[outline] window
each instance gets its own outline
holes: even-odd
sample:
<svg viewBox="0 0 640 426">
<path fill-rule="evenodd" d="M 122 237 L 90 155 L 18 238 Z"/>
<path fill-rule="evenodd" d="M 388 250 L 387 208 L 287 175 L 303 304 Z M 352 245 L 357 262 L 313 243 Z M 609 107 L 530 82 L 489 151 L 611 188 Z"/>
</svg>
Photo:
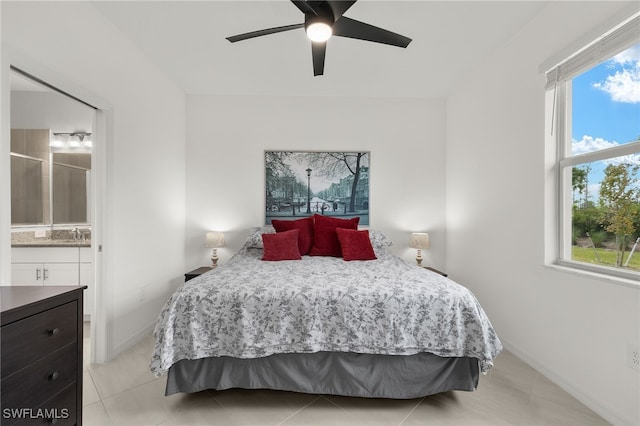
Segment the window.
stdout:
<svg viewBox="0 0 640 426">
<path fill-rule="evenodd" d="M 631 279 L 640 279 L 640 31 L 640 14 L 638 14 L 546 72 L 548 97 L 553 97 L 553 131 L 557 145 L 556 170 L 559 213 L 557 263 L 568 266 Z"/>
</svg>

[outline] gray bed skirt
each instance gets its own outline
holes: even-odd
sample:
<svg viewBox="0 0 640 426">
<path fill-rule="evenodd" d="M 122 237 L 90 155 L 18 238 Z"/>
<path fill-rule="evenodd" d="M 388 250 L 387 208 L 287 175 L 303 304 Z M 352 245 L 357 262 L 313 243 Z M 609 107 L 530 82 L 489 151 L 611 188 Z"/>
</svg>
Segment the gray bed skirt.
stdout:
<svg viewBox="0 0 640 426">
<path fill-rule="evenodd" d="M 304 354 L 278 354 L 256 359 L 244 359 L 220 357 L 178 361 L 169 369 L 165 395 L 182 392 L 191 393 L 208 389 L 223 390 L 232 388 L 281 390 L 315 394 L 323 394 L 375 398 L 410 399 L 452 390 L 474 391 L 477 387 L 479 375 L 478 359 L 472 358 L 445 358 L 427 353 L 405 356 L 360 354 L 356 353 L 319 352 Z"/>
</svg>

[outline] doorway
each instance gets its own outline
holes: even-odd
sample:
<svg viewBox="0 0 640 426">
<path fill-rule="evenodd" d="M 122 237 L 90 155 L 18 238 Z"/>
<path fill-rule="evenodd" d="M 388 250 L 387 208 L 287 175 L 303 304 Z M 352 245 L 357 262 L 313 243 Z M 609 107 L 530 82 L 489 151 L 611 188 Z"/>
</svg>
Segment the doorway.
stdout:
<svg viewBox="0 0 640 426">
<path fill-rule="evenodd" d="M 10 90 L 10 114 L 11 188 L 11 285 L 61 285 L 53 282 L 23 283 L 18 271 L 24 271 L 28 264 L 30 242 L 46 247 L 59 261 L 54 267 L 65 272 L 64 284 L 87 285 L 84 295 L 85 329 L 91 337 L 91 362 L 104 362 L 106 358 L 104 322 L 97 303 L 96 290 L 101 288 L 100 247 L 99 243 L 101 224 L 100 203 L 102 178 L 100 166 L 105 149 L 101 144 L 105 137 L 99 133 L 105 128 L 103 111 L 51 84 L 12 65 L 9 72 Z M 60 252 L 64 260 L 60 262 Z"/>
</svg>

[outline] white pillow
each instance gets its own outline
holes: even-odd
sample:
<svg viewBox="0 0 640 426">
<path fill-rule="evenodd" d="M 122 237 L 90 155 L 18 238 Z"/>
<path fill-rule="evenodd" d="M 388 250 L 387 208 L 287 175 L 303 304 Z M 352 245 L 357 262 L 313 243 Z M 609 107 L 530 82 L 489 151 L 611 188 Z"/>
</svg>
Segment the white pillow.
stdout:
<svg viewBox="0 0 640 426">
<path fill-rule="evenodd" d="M 244 246 L 247 248 L 259 248 L 263 249 L 264 247 L 263 243 L 262 234 L 270 234 L 275 233 L 275 229 L 269 225 L 265 227 L 255 227 L 250 229 L 249 234 Z"/>
<path fill-rule="evenodd" d="M 369 229 L 369 235 L 371 243 L 374 248 L 384 248 L 388 247 L 392 245 L 392 241 L 386 237 L 386 235 L 380 231 Z"/>
</svg>

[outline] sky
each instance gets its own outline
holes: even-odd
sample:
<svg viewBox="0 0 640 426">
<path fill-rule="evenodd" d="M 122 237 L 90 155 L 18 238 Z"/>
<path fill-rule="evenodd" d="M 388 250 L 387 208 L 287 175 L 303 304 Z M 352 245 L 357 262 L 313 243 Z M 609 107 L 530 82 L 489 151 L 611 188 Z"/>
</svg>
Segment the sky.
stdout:
<svg viewBox="0 0 640 426">
<path fill-rule="evenodd" d="M 313 169 L 309 180 L 307 177 L 306 169 L 310 167 L 306 164 L 298 163 L 291 163 L 290 165 L 291 169 L 299 182 L 308 183 L 309 181 L 312 194 L 313 193 L 317 193 L 329 187 L 333 183 L 338 183 L 340 179 L 338 178 L 329 179 L 328 177 L 321 176 Z"/>
<path fill-rule="evenodd" d="M 640 139 L 640 42 L 597 66 L 574 78 L 572 82 L 572 154 L 580 154 L 627 143 Z M 595 201 L 599 187 L 599 183 L 604 176 L 603 171 L 607 164 L 603 162 L 592 163 L 592 170 L 589 177 L 590 194 L 595 197 L 590 200 Z M 628 162 L 640 165 L 640 154 L 625 157 Z"/>
<path fill-rule="evenodd" d="M 311 190 L 313 193 L 317 193 L 330 187 L 332 183 L 339 183 L 340 179 L 344 177 L 344 175 L 340 176 L 330 177 L 325 176 L 317 170 L 312 170 L 309 181 Z M 288 165 L 299 182 L 306 184 L 308 181 L 306 169 L 310 167 L 304 160 L 300 160 L 301 157 L 305 157 L 303 152 L 301 156 L 295 156 L 291 159 L 284 162 Z M 361 166 L 369 167 L 369 154 L 362 159 Z"/>
</svg>

